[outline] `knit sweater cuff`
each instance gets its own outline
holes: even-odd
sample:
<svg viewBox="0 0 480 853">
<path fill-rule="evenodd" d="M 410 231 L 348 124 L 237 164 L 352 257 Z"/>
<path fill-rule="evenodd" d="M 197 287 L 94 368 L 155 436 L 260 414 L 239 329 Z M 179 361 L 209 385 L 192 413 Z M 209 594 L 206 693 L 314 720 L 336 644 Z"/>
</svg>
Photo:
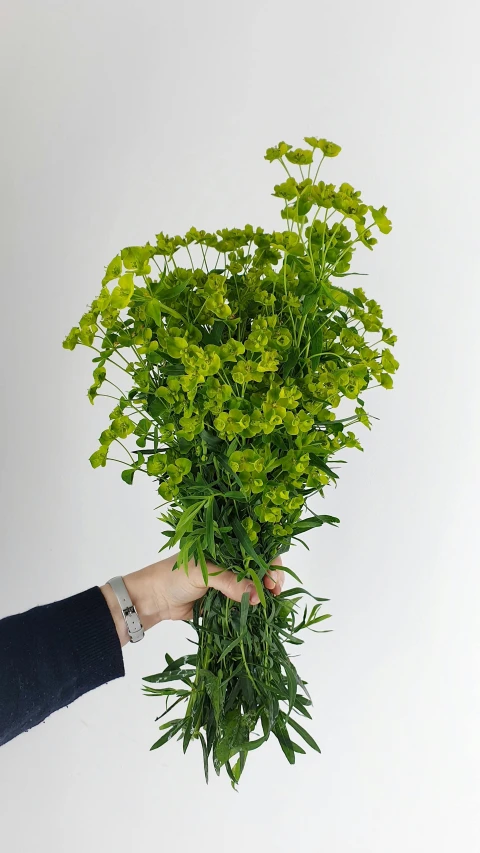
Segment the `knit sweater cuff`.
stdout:
<svg viewBox="0 0 480 853">
<path fill-rule="evenodd" d="M 72 668 L 78 678 L 75 692 L 82 693 L 95 688 L 125 674 L 122 650 L 113 619 L 105 598 L 98 585 L 62 601 L 47 605 L 47 609 L 52 609 L 52 632 L 58 633 L 58 642 L 67 647 L 65 656 L 76 662 Z"/>
</svg>

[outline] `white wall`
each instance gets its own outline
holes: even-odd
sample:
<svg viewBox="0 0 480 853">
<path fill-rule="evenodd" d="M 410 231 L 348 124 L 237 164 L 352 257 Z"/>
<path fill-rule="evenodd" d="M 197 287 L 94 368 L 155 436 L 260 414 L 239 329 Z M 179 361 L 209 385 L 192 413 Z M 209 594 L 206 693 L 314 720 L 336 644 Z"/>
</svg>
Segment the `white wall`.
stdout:
<svg viewBox="0 0 480 853">
<path fill-rule="evenodd" d="M 295 550 L 291 563 L 317 593 L 331 598 L 333 634 L 309 636 L 300 663 L 316 702 L 313 731 L 324 753 L 307 755 L 291 769 L 273 743 L 253 754 L 238 796 L 223 778 L 205 788 L 199 754 L 182 755 L 177 743 L 150 754 L 157 707 L 140 694 L 140 677 L 159 668 L 164 652 L 185 650 L 184 625 L 163 625 L 126 653 L 127 678 L 93 692 L 3 748 L 0 753 L 1 837 L 6 849 L 78 853 L 142 847 L 242 851 L 321 849 L 336 853 L 414 853 L 474 850 L 479 831 L 479 662 L 478 481 L 479 274 L 478 249 L 479 148 L 477 11 L 474 2 L 369 2 L 162 2 L 158 0 L 2 0 L 1 82 L 1 499 L 0 616 L 63 597 L 153 561 L 160 544 L 153 489 L 123 486 L 116 470 L 91 471 L 88 460 L 107 415 L 100 405 L 91 409 L 84 395 L 89 382 L 89 354 L 63 352 L 60 341 L 98 289 L 104 266 L 121 246 L 149 240 L 160 228 L 175 234 L 190 227 L 277 223 L 278 205 L 269 195 L 280 173 L 262 159 L 265 148 L 285 138 L 297 146 L 305 134 L 324 135 L 343 145 L 342 155 L 329 166 L 332 180 L 349 180 L 375 203 L 388 205 L 395 229 L 372 253 L 359 254 L 356 267 L 371 273 L 366 285 L 399 335 L 400 371 L 394 393 L 373 392 L 369 407 L 381 418 L 371 435 L 364 435 L 365 454 L 354 453 L 325 509 L 342 517 L 341 528 L 310 534 L 310 552 Z"/>
</svg>

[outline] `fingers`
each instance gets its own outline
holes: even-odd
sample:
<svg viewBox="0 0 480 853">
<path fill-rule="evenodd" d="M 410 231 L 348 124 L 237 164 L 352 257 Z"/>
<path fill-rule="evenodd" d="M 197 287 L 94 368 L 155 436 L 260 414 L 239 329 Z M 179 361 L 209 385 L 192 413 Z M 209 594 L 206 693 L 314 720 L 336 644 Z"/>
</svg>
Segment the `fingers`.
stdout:
<svg viewBox="0 0 480 853">
<path fill-rule="evenodd" d="M 230 571 L 225 571 L 220 574 L 214 575 L 210 574 L 209 586 L 220 591 L 227 597 L 236 602 L 240 602 L 243 594 L 248 591 L 250 604 L 255 605 L 259 603 L 259 597 L 254 585 L 252 582 L 246 579 L 239 582 L 237 580 L 237 575 Z M 275 595 L 279 594 L 283 587 L 285 575 L 281 569 L 272 569 L 265 576 L 263 580 L 265 587 Z M 272 561 L 272 566 L 281 566 L 282 562 L 279 556 Z M 218 571 L 218 567 L 209 564 L 208 568 L 210 573 Z"/>
<path fill-rule="evenodd" d="M 273 593 L 271 594 L 277 595 L 280 593 L 283 587 L 285 576 L 284 572 L 280 569 L 271 569 L 265 576 L 263 580 L 265 587 Z M 271 564 L 273 566 L 281 566 L 282 562 L 281 557 L 275 557 Z"/>
<path fill-rule="evenodd" d="M 240 602 L 243 594 L 248 591 L 251 605 L 258 604 L 259 600 L 258 595 L 252 582 L 247 580 L 237 582 L 237 575 L 230 571 L 225 571 L 220 574 L 210 578 L 209 586 L 220 591 L 227 597 L 236 602 Z M 218 572 L 218 568 L 211 566 L 215 568 Z"/>
<path fill-rule="evenodd" d="M 264 578 L 263 580 L 265 587 L 275 595 L 278 595 L 282 590 L 285 576 L 283 571 L 279 570 L 271 570 Z"/>
</svg>

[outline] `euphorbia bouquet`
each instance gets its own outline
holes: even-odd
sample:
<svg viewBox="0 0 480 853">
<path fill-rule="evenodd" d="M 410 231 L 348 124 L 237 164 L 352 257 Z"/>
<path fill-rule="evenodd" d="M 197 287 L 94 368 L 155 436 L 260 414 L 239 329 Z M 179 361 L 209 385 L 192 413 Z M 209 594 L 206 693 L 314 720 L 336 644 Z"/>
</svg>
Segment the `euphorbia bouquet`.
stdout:
<svg viewBox="0 0 480 853">
<path fill-rule="evenodd" d="M 122 479 L 130 485 L 138 471 L 152 477 L 159 494 L 169 506 L 160 519 L 167 525 L 167 547 L 179 547 L 176 570 L 185 570 L 192 559 L 200 565 L 207 584 L 207 560 L 254 582 L 261 603 L 251 608 L 247 593 L 238 605 L 211 588 L 195 608 L 192 626 L 196 633 L 196 652 L 174 661 L 168 654 L 166 669 L 145 679 L 145 693 L 166 698 L 167 713 L 176 706 L 183 713 L 161 725 L 162 734 L 152 750 L 178 735 L 185 751 L 191 741 L 200 741 L 207 779 L 210 758 L 217 773 L 224 766 L 235 787 L 250 752 L 274 735 L 291 764 L 303 750 L 294 737 L 319 750 L 298 719 L 310 717 L 311 698 L 286 648 L 303 642 L 299 635 L 328 617 L 320 611 L 324 599 L 314 597 L 313 607 L 299 607 L 306 590 L 290 566 L 284 568 L 299 584 L 274 597 L 261 582 L 273 558 L 287 551 L 307 530 L 339 520 L 312 512 L 307 500 L 338 479 L 331 461 L 340 450 L 362 447 L 351 425 L 371 426 L 363 397 L 372 384 L 389 389 L 398 364 L 389 348 L 397 339 L 383 324 L 381 307 L 360 288 L 343 288 L 356 246 L 374 247 L 373 228 L 385 234 L 392 229 L 384 207 L 368 206 L 351 184 L 331 185 L 317 178 L 324 159 L 337 156 L 341 148 L 325 139 L 305 137 L 306 148 L 294 149 L 284 141 L 266 151 L 265 159 L 281 165 L 286 179 L 273 188 L 282 205 L 280 230 L 266 231 L 262 227 L 224 228 L 210 234 L 192 227 L 183 237 L 158 233 L 155 243 L 123 249 L 107 266 L 99 295 L 63 343 L 68 350 L 80 343 L 95 350 L 93 380 L 87 396 L 114 396 L 117 402 L 90 462 L 95 469 L 111 459 L 122 463 Z M 336 413 L 343 398 L 352 404 L 344 418 Z"/>
</svg>

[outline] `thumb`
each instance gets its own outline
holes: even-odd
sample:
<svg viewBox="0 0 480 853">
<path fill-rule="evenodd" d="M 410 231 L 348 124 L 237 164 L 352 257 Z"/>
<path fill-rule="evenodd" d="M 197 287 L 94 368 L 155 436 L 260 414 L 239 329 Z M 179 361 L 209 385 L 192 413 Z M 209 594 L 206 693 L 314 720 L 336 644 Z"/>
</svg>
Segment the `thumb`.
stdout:
<svg viewBox="0 0 480 853">
<path fill-rule="evenodd" d="M 227 597 L 236 602 L 240 602 L 244 593 L 248 591 L 250 598 L 250 604 L 254 605 L 259 603 L 259 598 L 253 583 L 245 579 L 239 582 L 237 579 L 237 575 L 230 571 L 225 571 L 215 576 L 210 576 L 209 581 L 209 586 L 221 592 Z M 218 571 L 218 566 L 208 565 L 209 571 L 214 570 Z"/>
</svg>

